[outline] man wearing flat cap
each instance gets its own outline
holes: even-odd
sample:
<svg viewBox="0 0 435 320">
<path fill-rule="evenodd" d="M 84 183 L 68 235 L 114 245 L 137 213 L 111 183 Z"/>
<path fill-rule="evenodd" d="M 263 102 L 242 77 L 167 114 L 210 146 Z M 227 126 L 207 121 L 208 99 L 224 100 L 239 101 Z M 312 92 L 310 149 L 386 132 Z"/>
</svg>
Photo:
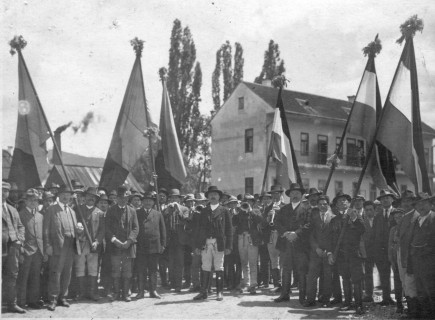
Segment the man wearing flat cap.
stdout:
<svg viewBox="0 0 435 320">
<path fill-rule="evenodd" d="M 130 286 L 130 282 L 132 275 L 132 266 L 133 260 L 136 256 L 136 240 L 139 230 L 137 217 L 135 209 L 127 205 L 129 191 L 124 185 L 117 188 L 117 204 L 109 208 L 106 217 L 105 229 L 106 233 L 106 239 L 110 239 L 107 245 L 110 247 L 113 285 L 113 295 L 112 299 L 120 299 L 120 290 L 121 276 L 123 281 L 122 289 L 123 295 L 123 299 L 127 302 L 131 301 L 129 294 Z"/>
<path fill-rule="evenodd" d="M 198 230 L 195 241 L 195 254 L 201 254 L 203 275 L 204 280 L 201 287 L 201 291 L 198 295 L 194 297 L 194 300 L 200 300 L 207 299 L 207 292 L 209 285 L 213 266 L 216 273 L 216 279 L 217 301 L 223 301 L 223 283 L 224 255 L 230 254 L 232 247 L 232 225 L 228 209 L 221 205 L 219 201 L 223 193 L 215 186 L 210 186 L 205 195 L 209 199 L 209 203 L 203 210 L 200 217 L 198 225 Z"/>
<path fill-rule="evenodd" d="M 5 300 L 8 306 L 8 311 L 20 313 L 25 313 L 25 310 L 21 308 L 17 305 L 17 292 L 16 287 L 19 268 L 19 263 L 20 251 L 25 238 L 25 228 L 22 223 L 18 212 L 14 207 L 6 203 L 11 185 L 7 182 L 2 181 L 2 186 L 2 277 L 3 287 L 5 294 Z"/>
<path fill-rule="evenodd" d="M 48 308 L 50 311 L 54 311 L 57 305 L 69 307 L 66 297 L 70 280 L 74 256 L 81 253 L 78 236 L 83 232 L 83 228 L 78 225 L 75 211 L 68 206 L 70 202 L 73 190 L 66 186 L 64 186 L 58 190 L 58 201 L 47 209 L 46 215 L 44 218 L 44 251 L 50 257 L 49 276 L 49 292 L 50 304 Z"/>
<path fill-rule="evenodd" d="M 35 309 L 40 309 L 42 305 L 40 299 L 40 275 L 42 263 L 44 258 L 43 235 L 43 216 L 38 210 L 39 193 L 34 189 L 29 189 L 25 195 L 25 208 L 20 211 L 20 217 L 25 229 L 25 240 L 23 244 L 23 259 L 18 276 L 18 285 L 19 289 L 18 300 L 18 304 L 22 306 L 28 305 L 28 307 Z"/>
<path fill-rule="evenodd" d="M 143 202 L 143 206 L 137 211 L 137 215 L 139 227 L 139 233 L 137 239 L 137 246 L 136 269 L 138 276 L 138 294 L 136 295 L 136 299 L 144 298 L 145 283 L 148 283 L 148 288 L 150 293 L 150 297 L 160 299 L 160 295 L 156 292 L 157 284 L 158 260 L 160 255 L 163 251 L 166 245 L 166 230 L 163 215 L 158 211 L 153 208 L 155 204 L 157 195 L 154 191 L 144 193 Z"/>
<path fill-rule="evenodd" d="M 75 256 L 75 274 L 79 284 L 81 299 L 88 298 L 95 301 L 99 301 L 98 292 L 98 286 L 97 282 L 98 274 L 98 249 L 103 242 L 104 234 L 104 213 L 96 206 L 99 196 L 95 187 L 89 187 L 85 192 L 85 204 L 79 206 L 80 213 L 78 217 L 78 223 L 84 225 L 85 223 L 92 241 L 91 244 L 85 233 L 81 234 L 79 237 L 80 248 L 81 254 Z M 87 274 L 88 279 L 85 278 Z M 87 289 L 89 286 L 89 293 Z"/>
</svg>

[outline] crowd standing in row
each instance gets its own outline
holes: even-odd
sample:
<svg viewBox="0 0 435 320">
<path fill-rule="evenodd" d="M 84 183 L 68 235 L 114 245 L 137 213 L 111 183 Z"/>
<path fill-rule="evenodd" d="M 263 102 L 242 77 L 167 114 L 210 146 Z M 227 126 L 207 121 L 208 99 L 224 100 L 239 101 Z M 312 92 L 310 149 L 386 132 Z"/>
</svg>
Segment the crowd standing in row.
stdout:
<svg viewBox="0 0 435 320">
<path fill-rule="evenodd" d="M 2 262 L 3 298 L 10 312 L 26 313 L 25 308 L 41 309 L 47 301 L 49 310 L 54 311 L 57 306 L 70 307 L 66 297 L 79 301 L 85 299 L 100 300 L 100 293 L 112 300 L 131 301 L 131 292 L 136 292 L 135 299 L 143 299 L 147 290 L 151 298 L 162 298 L 157 291 L 158 274 L 163 287 L 179 292 L 183 289 L 198 293 L 194 300 L 207 299 L 211 291 L 212 279 L 216 281 L 217 300 L 222 301 L 224 288 L 241 293 L 257 294 L 257 288 L 273 285 L 277 303 L 289 301 L 292 287 L 298 287 L 300 305 L 309 308 L 319 302 L 322 307 L 330 307 L 340 303 L 343 310 L 354 309 L 357 314 L 364 313 L 363 302 L 373 302 L 373 270 L 375 265 L 379 273 L 382 291 L 381 305 L 395 304 L 397 313 L 407 313 L 410 318 L 433 318 L 435 314 L 435 215 L 432 196 L 405 191 L 400 198 L 388 191 L 382 191 L 376 202 L 366 201 L 363 196 L 352 197 L 340 191 L 332 201 L 315 188 L 310 188 L 307 193 L 299 184 L 292 184 L 287 191 L 277 185 L 257 197 L 247 194 L 236 197 L 211 186 L 206 193 L 181 195 L 179 189 L 140 193 L 123 186 L 110 192 L 103 188 L 85 187 L 74 181 L 73 189 L 53 185 L 48 188 L 37 187 L 27 190 L 21 199 L 9 182 L 2 182 Z M 393 270 L 395 302 L 391 297 L 391 270 Z M 287 205 L 282 202 L 284 191 L 291 201 Z"/>
</svg>

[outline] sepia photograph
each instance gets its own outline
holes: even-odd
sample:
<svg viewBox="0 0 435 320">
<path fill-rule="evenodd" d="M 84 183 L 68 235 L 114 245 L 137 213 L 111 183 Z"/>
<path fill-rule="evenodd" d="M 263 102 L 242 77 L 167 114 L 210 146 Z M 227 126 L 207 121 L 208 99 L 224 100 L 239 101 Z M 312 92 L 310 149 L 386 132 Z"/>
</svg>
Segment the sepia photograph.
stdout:
<svg viewBox="0 0 435 320">
<path fill-rule="evenodd" d="M 168 319 L 435 319 L 435 166 L 435 2 L 400 0 L 147 0 L 3 0 L 1 5 L 0 40 L 1 73 L 2 211 L 1 318 Z"/>
</svg>

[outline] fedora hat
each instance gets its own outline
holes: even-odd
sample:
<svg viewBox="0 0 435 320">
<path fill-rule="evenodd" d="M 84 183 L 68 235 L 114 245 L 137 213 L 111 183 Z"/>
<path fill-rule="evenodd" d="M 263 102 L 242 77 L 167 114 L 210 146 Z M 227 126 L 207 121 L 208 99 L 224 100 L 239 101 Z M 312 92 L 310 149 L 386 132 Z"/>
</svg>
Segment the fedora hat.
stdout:
<svg viewBox="0 0 435 320">
<path fill-rule="evenodd" d="M 109 199 L 107 195 L 105 194 L 101 194 L 98 200 L 98 202 L 102 201 L 106 201 L 109 202 Z"/>
<path fill-rule="evenodd" d="M 97 188 L 93 187 L 88 187 L 84 193 L 87 195 L 91 195 L 96 197 L 98 198 L 100 196 L 97 191 Z"/>
<path fill-rule="evenodd" d="M 161 194 L 159 193 L 164 193 L 167 197 L 169 194 L 166 188 L 159 188 L 159 189 L 158 193 Z"/>
<path fill-rule="evenodd" d="M 205 193 L 199 192 L 201 193 L 196 193 L 195 196 L 195 201 L 206 201 L 207 199 L 204 194 Z"/>
<path fill-rule="evenodd" d="M 245 195 L 244 193 L 243 201 L 253 200 L 254 202 L 255 198 L 253 195 L 252 195 L 248 193 L 246 193 Z"/>
<path fill-rule="evenodd" d="M 167 195 L 170 197 L 173 196 L 183 197 L 182 196 L 179 189 L 175 188 L 171 189 L 170 189 Z"/>
<path fill-rule="evenodd" d="M 259 197 L 260 202 L 264 197 L 268 197 L 272 198 L 272 194 L 269 192 L 263 192 Z"/>
<path fill-rule="evenodd" d="M 43 200 L 46 200 L 51 198 L 55 198 L 54 194 L 53 194 L 49 191 L 45 191 L 43 194 Z"/>
<path fill-rule="evenodd" d="M 142 201 L 143 197 L 143 194 L 135 190 L 130 190 L 131 194 L 129 196 L 130 199 L 133 199 L 135 197 L 139 197 Z"/>
<path fill-rule="evenodd" d="M 427 193 L 423 192 L 420 192 L 415 198 L 413 203 L 411 204 L 414 206 L 418 204 L 423 202 L 428 201 L 432 202 L 435 198 L 435 196 L 431 196 Z"/>
<path fill-rule="evenodd" d="M 60 186 L 58 190 L 58 194 L 67 193 L 73 194 L 75 192 L 70 188 L 71 187 L 67 185 L 64 185 Z M 52 188 L 54 187 L 50 187 L 50 189 Z"/>
<path fill-rule="evenodd" d="M 123 185 L 122 185 L 117 188 L 117 193 L 116 191 L 117 196 L 122 198 L 127 196 L 127 198 L 130 194 L 129 190 L 128 190 L 127 186 Z"/>
<path fill-rule="evenodd" d="M 223 193 L 221 190 L 219 190 L 217 186 L 210 186 L 206 192 L 205 191 L 205 195 L 208 199 L 208 196 L 210 192 L 214 192 L 218 193 L 220 198 L 222 197 Z"/>
<path fill-rule="evenodd" d="M 231 203 L 235 202 L 238 203 L 239 201 L 235 196 L 231 195 L 228 200 L 227 202 L 228 203 L 226 204 Z"/>
<path fill-rule="evenodd" d="M 323 192 L 318 190 L 317 188 L 313 187 L 311 188 L 309 188 L 307 195 L 306 193 L 306 198 L 310 197 L 308 196 L 318 195 L 319 195 L 319 196 L 323 194 Z"/>
<path fill-rule="evenodd" d="M 355 196 L 354 196 L 353 200 L 355 201 L 356 200 L 360 200 L 365 201 L 366 200 L 364 196 L 360 194 L 359 194 Z"/>
<path fill-rule="evenodd" d="M 44 187 L 47 189 L 54 189 L 52 188 L 62 189 L 60 188 L 62 187 L 57 184 L 53 182 L 50 184 L 48 184 Z"/>
<path fill-rule="evenodd" d="M 339 191 L 336 195 L 334 199 L 333 200 L 334 205 L 338 200 L 340 198 L 346 198 L 346 200 L 350 202 L 352 201 L 352 197 L 351 196 L 347 194 L 342 191 Z"/>
<path fill-rule="evenodd" d="M 155 191 L 148 191 L 144 193 L 143 194 L 143 199 L 149 199 L 156 200 L 157 196 Z"/>
<path fill-rule="evenodd" d="M 377 200 L 380 200 L 385 197 L 389 196 L 393 198 L 393 200 L 396 200 L 397 198 L 397 196 L 389 190 L 382 190 L 381 189 L 380 194 L 377 198 Z"/>
<path fill-rule="evenodd" d="M 184 198 L 185 203 L 187 201 L 195 201 L 195 197 L 194 194 L 190 193 L 188 195 L 187 193 L 185 197 Z"/>
<path fill-rule="evenodd" d="M 277 184 L 272 186 L 270 191 L 268 192 L 271 193 L 281 193 L 285 191 L 282 187 L 281 185 Z"/>
<path fill-rule="evenodd" d="M 24 196 L 25 199 L 30 199 L 30 198 L 34 199 L 38 199 L 40 198 L 40 194 L 39 193 L 36 189 L 32 188 L 31 188 L 27 190 Z"/>
<path fill-rule="evenodd" d="M 290 193 L 290 192 L 294 191 L 298 191 L 302 193 L 303 195 L 304 193 L 304 189 L 297 183 L 291 183 L 289 189 L 285 191 L 285 193 L 288 197 Z"/>
</svg>

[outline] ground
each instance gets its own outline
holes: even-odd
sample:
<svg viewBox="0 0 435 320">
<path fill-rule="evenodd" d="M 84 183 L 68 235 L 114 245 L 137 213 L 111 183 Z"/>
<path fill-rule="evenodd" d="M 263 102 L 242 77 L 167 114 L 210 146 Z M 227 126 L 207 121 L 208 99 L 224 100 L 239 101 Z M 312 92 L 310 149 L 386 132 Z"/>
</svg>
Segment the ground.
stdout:
<svg viewBox="0 0 435 320">
<path fill-rule="evenodd" d="M 364 316 L 356 317 L 351 311 L 347 312 L 338 311 L 338 307 L 328 309 L 319 307 L 305 308 L 300 306 L 297 296 L 297 290 L 293 292 L 290 303 L 275 303 L 272 299 L 278 296 L 269 289 L 258 290 L 258 294 L 254 296 L 247 293 L 237 294 L 225 291 L 223 301 L 216 301 L 216 294 L 212 293 L 208 300 L 199 302 L 192 300 L 195 294 L 186 291 L 177 294 L 171 291 L 158 288 L 163 298 L 159 300 L 147 297 L 143 299 L 127 303 L 122 301 L 109 302 L 107 298 L 103 298 L 97 303 L 88 301 L 80 302 L 71 302 L 70 308 L 58 307 L 53 313 L 46 309 L 40 310 L 28 310 L 26 314 L 3 313 L 6 309 L 2 310 L 2 318 L 80 318 L 84 319 L 101 318 L 113 318 L 117 319 L 134 318 L 141 318 L 154 319 L 158 318 L 171 319 L 274 319 L 348 319 L 356 318 L 363 319 L 399 319 L 399 315 L 394 313 L 394 307 L 383 307 L 373 304 L 365 304 L 367 312 Z M 375 293 L 380 296 L 380 291 Z"/>
</svg>

